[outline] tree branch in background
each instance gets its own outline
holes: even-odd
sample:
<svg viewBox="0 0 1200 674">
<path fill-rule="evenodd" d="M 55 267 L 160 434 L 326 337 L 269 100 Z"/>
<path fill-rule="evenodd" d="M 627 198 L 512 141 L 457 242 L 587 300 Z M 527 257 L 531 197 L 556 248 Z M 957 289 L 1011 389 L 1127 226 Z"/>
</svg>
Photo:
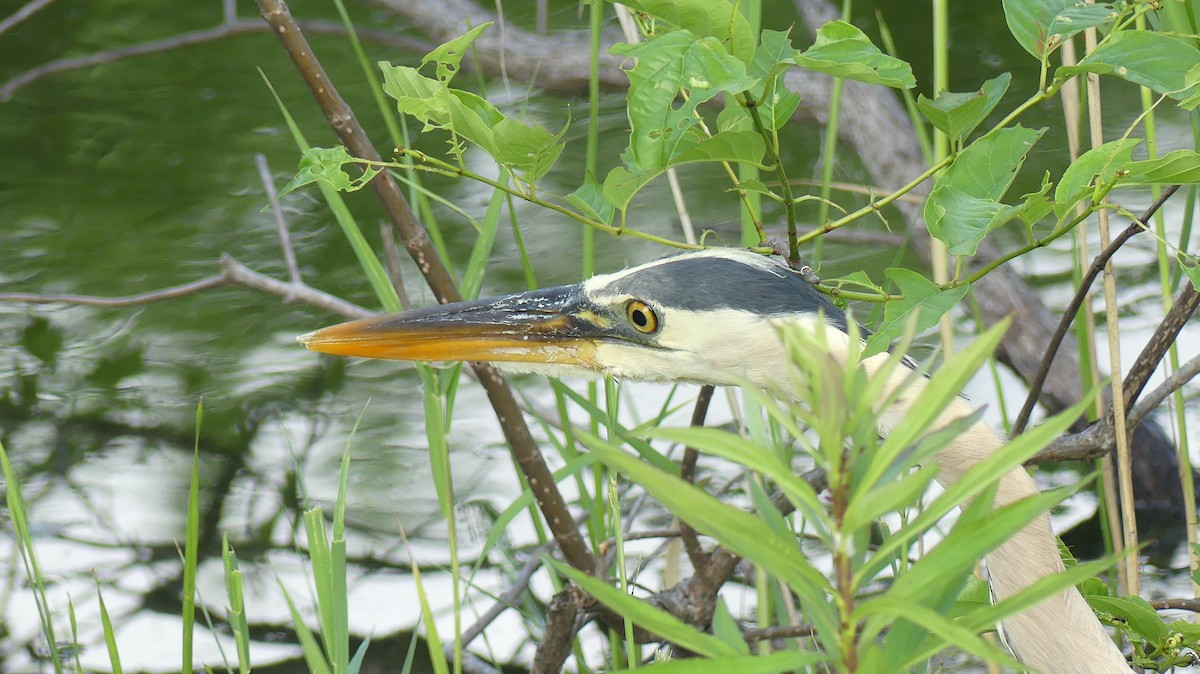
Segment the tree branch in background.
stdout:
<svg viewBox="0 0 1200 674">
<path fill-rule="evenodd" d="M 473 363 L 472 367 L 488 395 L 513 456 L 527 480 L 536 501 L 566 560 L 575 568 L 588 573 L 593 571 L 595 562 L 570 514 L 551 472 L 534 441 L 514 396 L 500 373 L 492 365 Z M 330 125 L 351 154 L 357 157 L 377 162 L 382 160 L 351 110 L 334 87 L 284 2 L 280 0 L 258 0 L 260 11 L 277 36 L 327 118 Z M 449 272 L 438 257 L 423 226 L 417 221 L 394 179 L 386 171 L 374 176 L 370 184 L 399 237 L 438 300 L 444 304 L 462 299 Z"/>
<path fill-rule="evenodd" d="M 53 60 L 23 72 L 0 85 L 0 102 L 8 102 L 17 91 L 38 81 L 54 75 L 113 63 L 132 58 L 161 53 L 221 40 L 240 35 L 266 32 L 271 29 L 258 20 L 231 19 L 211 28 L 192 31 L 169 37 L 87 55 Z M 432 43 L 377 29 L 359 29 L 357 34 L 369 40 L 414 53 L 423 53 L 434 47 Z M 345 27 L 340 23 L 328 21 L 307 21 L 299 23 L 305 30 L 314 34 L 345 35 Z"/>
</svg>

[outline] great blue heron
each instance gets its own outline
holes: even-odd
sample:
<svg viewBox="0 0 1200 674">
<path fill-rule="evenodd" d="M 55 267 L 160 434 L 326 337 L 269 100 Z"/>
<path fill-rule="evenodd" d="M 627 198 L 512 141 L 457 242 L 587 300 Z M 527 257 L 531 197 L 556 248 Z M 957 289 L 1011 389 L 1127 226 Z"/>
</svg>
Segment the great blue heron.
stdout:
<svg viewBox="0 0 1200 674">
<path fill-rule="evenodd" d="M 616 273 L 596 276 L 582 283 L 359 320 L 315 331 L 297 338 L 308 348 L 332 354 L 420 361 L 491 361 L 554 375 L 602 373 L 630 379 L 736 385 L 747 382 L 784 396 L 795 396 L 776 326 L 783 321 L 825 333 L 825 341 L 835 359 L 848 342 L 846 316 L 806 281 L 777 259 L 731 249 L 712 249 L 670 257 Z M 1008 644 L 1027 667 L 1044 674 L 1104 674 L 1130 671 L 1126 661 L 1078 591 L 1071 588 L 1003 621 Z M 1042 515 L 992 552 L 986 561 L 993 592 L 1000 598 L 1008 597 L 1042 577 L 1064 570 L 1047 515 Z M 1004 442 L 983 423 L 976 423 L 938 455 L 939 481 L 949 485 Z M 1019 467 L 1002 478 L 994 501 L 997 507 L 1037 493 L 1035 482 Z M 905 392 L 881 417 L 879 431 L 885 435 L 915 396 Z M 942 418 L 947 421 L 970 414 L 969 405 L 958 399 Z M 886 356 L 863 361 L 868 369 Z"/>
</svg>

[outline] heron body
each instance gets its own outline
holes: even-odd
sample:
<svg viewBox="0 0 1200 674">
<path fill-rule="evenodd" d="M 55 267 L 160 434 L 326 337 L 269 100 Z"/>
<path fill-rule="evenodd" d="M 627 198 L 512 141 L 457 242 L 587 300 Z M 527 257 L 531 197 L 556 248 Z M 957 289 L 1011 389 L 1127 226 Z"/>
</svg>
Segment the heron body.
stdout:
<svg viewBox="0 0 1200 674">
<path fill-rule="evenodd" d="M 735 249 L 711 249 L 678 255 L 571 285 L 374 317 L 319 330 L 297 338 L 308 348 L 332 354 L 421 361 L 492 361 L 509 369 L 554 375 L 599 374 L 649 381 L 682 381 L 720 385 L 752 384 L 785 397 L 797 395 L 776 326 L 786 323 L 823 334 L 830 355 L 844 363 L 849 336 L 846 316 L 782 261 Z M 1079 592 L 1072 587 L 1004 621 L 1004 633 L 1015 654 L 1030 670 L 1044 674 L 1106 674 L 1132 671 Z M 1064 570 L 1047 515 L 1042 515 L 992 552 L 986 561 L 993 592 L 1000 598 L 1011 596 L 1040 578 Z M 984 423 L 975 423 L 937 456 L 939 482 L 948 485 L 1004 444 Z M 1019 467 L 1001 478 L 995 499 L 996 508 L 1038 493 L 1033 479 Z M 879 417 L 879 432 L 885 436 L 919 396 L 919 385 L 905 388 Z M 937 422 L 942 425 L 972 412 L 966 402 L 956 399 Z M 887 355 L 879 355 L 862 360 L 869 372 L 879 369 Z M 895 391 L 906 377 L 903 371 L 890 374 Z"/>
</svg>

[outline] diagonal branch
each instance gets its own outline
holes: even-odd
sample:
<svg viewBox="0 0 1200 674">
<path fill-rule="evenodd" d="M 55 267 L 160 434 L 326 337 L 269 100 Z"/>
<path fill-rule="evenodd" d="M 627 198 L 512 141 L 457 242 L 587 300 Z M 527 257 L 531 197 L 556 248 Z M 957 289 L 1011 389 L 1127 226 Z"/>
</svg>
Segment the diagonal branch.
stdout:
<svg viewBox="0 0 1200 674">
<path fill-rule="evenodd" d="M 574 567 L 586 573 L 593 572 L 595 562 L 572 518 L 550 470 L 535 443 L 513 394 L 501 374 L 491 365 L 476 363 L 472 365 L 492 404 L 514 458 L 527 480 L 536 501 L 566 560 Z M 377 163 L 381 158 L 351 110 L 331 82 L 283 0 L 258 0 L 260 11 L 277 36 L 327 118 L 330 125 L 351 154 Z M 396 182 L 388 172 L 381 172 L 369 182 L 397 233 L 400 242 L 409 253 L 439 301 L 443 303 L 458 301 L 461 297 L 452 277 L 436 253 L 424 228 L 416 219 Z"/>
</svg>

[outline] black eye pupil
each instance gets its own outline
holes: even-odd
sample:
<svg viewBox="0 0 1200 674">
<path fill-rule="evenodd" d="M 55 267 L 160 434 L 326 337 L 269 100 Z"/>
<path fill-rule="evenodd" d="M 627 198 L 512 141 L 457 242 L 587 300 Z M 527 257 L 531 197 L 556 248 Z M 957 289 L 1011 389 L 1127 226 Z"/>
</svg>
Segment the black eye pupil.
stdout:
<svg viewBox="0 0 1200 674">
<path fill-rule="evenodd" d="M 634 323 L 640 327 L 644 327 L 648 324 L 648 319 L 644 311 L 639 310 L 635 310 L 632 315 L 632 319 Z"/>
</svg>

